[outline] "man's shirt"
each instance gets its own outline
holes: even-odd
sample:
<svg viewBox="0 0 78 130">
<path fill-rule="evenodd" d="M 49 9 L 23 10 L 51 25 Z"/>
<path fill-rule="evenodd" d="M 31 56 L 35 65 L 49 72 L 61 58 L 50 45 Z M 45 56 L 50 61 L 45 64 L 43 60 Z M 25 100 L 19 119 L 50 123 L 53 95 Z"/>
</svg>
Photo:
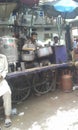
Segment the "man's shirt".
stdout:
<svg viewBox="0 0 78 130">
<path fill-rule="evenodd" d="M 0 54 L 0 76 L 1 74 L 3 78 L 5 78 L 7 73 L 8 73 L 8 64 L 7 59 L 5 55 Z"/>
<path fill-rule="evenodd" d="M 8 72 L 8 64 L 7 59 L 5 55 L 0 54 L 0 74 L 3 78 L 0 82 L 0 96 L 4 95 L 6 92 L 12 93 L 11 92 L 10 88 L 6 80 L 5 79 L 6 75 Z"/>
</svg>

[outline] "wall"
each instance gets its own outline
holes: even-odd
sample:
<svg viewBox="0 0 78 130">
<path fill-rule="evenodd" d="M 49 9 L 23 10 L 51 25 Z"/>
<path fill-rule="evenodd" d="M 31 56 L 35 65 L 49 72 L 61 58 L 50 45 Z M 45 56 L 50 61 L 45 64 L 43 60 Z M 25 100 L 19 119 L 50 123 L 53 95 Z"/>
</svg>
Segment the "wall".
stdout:
<svg viewBox="0 0 78 130">
<path fill-rule="evenodd" d="M 51 39 L 51 37 L 53 41 L 53 34 L 58 34 L 58 32 L 57 28 L 51 27 L 52 26 L 47 27 L 47 24 L 45 27 L 41 26 L 42 27 L 37 26 L 39 27 L 36 27 L 36 31 L 38 34 L 38 40 L 43 41 L 48 40 L 46 39 Z M 7 35 L 11 35 L 12 37 L 13 33 L 13 29 L 12 28 L 8 26 L 3 26 L 5 27 L 0 27 L 0 37 L 3 36 Z M 65 31 L 63 31 L 62 36 L 64 40 L 65 38 Z"/>
<path fill-rule="evenodd" d="M 44 28 L 40 27 L 42 28 L 37 28 L 36 32 L 38 33 L 38 39 L 42 41 L 49 39 L 51 39 L 52 38 L 53 40 L 53 34 L 58 34 L 58 30 L 54 28 L 50 28 L 50 30 L 45 30 L 45 28 Z M 65 39 L 65 31 L 63 31 L 62 34 L 63 39 Z M 46 33 L 46 37 L 45 39 L 45 35 Z M 47 35 L 48 33 L 48 37 Z"/>
</svg>

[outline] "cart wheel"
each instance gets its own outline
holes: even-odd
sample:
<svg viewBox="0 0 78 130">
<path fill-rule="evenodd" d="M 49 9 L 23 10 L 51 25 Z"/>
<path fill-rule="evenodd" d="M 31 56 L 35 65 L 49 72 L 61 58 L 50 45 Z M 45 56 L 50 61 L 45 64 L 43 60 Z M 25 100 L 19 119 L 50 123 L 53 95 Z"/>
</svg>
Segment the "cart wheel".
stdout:
<svg viewBox="0 0 78 130">
<path fill-rule="evenodd" d="M 2 97 L 0 97 L 0 115 L 3 115 L 4 112 L 3 103 Z"/>
<path fill-rule="evenodd" d="M 35 92 L 41 94 L 45 94 L 50 91 L 51 91 L 52 87 L 52 82 L 51 84 L 52 78 L 51 80 L 52 75 L 51 77 L 52 73 L 51 71 L 47 71 L 45 72 L 41 72 L 37 74 L 34 75 L 33 82 L 33 87 Z"/>
<path fill-rule="evenodd" d="M 11 79 L 10 83 L 11 85 L 10 84 L 12 91 L 12 101 L 13 103 L 17 103 L 23 101 L 29 97 L 31 91 L 30 82 L 27 78 L 28 77 L 22 76 L 18 78 L 15 78 Z"/>
<path fill-rule="evenodd" d="M 20 89 L 21 88 L 15 89 L 13 91 L 12 102 L 15 103 L 17 103 L 25 100 L 29 97 L 30 93 L 30 91 L 31 91 L 29 87 L 24 88 Z M 15 92 L 18 91 L 17 93 Z"/>
</svg>

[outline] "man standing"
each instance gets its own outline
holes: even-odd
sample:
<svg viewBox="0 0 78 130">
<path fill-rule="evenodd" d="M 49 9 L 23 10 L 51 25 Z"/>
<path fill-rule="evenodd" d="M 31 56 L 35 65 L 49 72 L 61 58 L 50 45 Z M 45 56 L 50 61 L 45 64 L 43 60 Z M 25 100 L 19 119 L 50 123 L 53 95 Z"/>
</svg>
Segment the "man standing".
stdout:
<svg viewBox="0 0 78 130">
<path fill-rule="evenodd" d="M 23 53 L 29 55 L 32 59 L 28 64 L 25 64 L 26 69 L 29 68 L 36 67 L 40 65 L 38 63 L 36 59 L 36 62 L 33 62 L 33 61 L 35 58 L 37 46 L 37 33 L 36 32 L 32 32 L 31 35 L 31 36 L 25 43 L 22 48 Z M 32 58 L 32 57 L 33 57 L 34 58 Z"/>
<path fill-rule="evenodd" d="M 37 37 L 37 33 L 36 32 L 32 32 L 31 35 L 31 36 L 25 43 L 22 48 L 22 50 L 26 50 L 28 47 L 30 52 L 31 51 L 35 50 Z"/>
<path fill-rule="evenodd" d="M 61 44 L 59 42 L 59 38 L 58 34 L 55 34 L 53 37 L 54 42 L 53 45 L 55 46 Z"/>
<path fill-rule="evenodd" d="M 11 91 L 9 86 L 5 78 L 7 73 L 8 73 L 8 64 L 6 56 L 2 54 L 0 54 L 0 98 L 2 95 L 4 108 L 5 116 L 5 127 L 9 127 L 11 124 L 10 113 L 11 115 Z"/>
</svg>

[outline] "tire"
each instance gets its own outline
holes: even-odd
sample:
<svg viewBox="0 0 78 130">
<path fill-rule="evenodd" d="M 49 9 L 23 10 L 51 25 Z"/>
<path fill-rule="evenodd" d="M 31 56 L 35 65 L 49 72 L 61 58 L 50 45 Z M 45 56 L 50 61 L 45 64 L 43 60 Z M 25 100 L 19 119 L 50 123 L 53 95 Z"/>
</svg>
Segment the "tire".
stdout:
<svg viewBox="0 0 78 130">
<path fill-rule="evenodd" d="M 25 100 L 29 97 L 31 90 L 30 82 L 27 78 L 26 76 L 19 76 L 21 77 L 14 78 L 9 81 L 10 86 L 12 91 L 12 101 L 13 103 L 17 103 Z"/>
<path fill-rule="evenodd" d="M 45 72 L 41 72 L 37 74 L 34 75 L 33 82 L 33 87 L 35 92 L 41 94 L 45 94 L 49 92 L 50 90 L 51 92 L 52 87 L 51 78 L 52 72 L 51 71 L 47 71 Z"/>
<path fill-rule="evenodd" d="M 3 103 L 2 97 L 0 97 L 0 116 L 3 115 L 4 112 Z"/>
</svg>

